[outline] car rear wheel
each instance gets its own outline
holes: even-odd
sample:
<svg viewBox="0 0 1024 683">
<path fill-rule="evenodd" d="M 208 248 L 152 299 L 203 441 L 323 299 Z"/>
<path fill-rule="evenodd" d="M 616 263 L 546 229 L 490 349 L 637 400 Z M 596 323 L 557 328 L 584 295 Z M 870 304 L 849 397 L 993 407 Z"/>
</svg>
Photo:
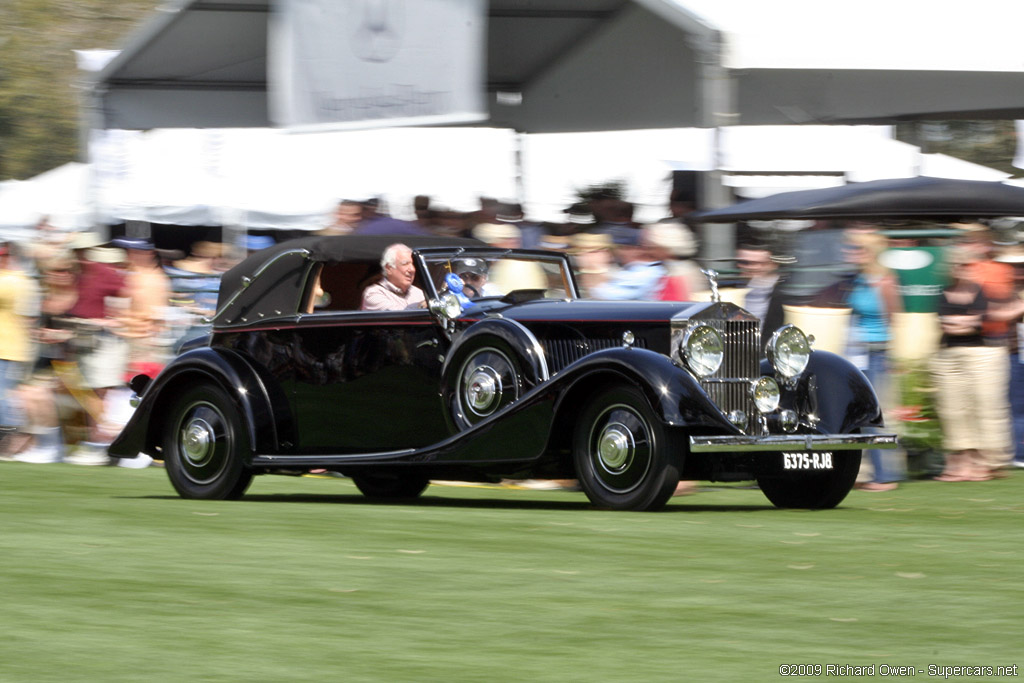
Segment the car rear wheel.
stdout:
<svg viewBox="0 0 1024 683">
<path fill-rule="evenodd" d="M 165 435 L 163 449 L 166 469 L 173 487 L 183 498 L 200 499 L 236 499 L 242 496 L 252 481 L 252 472 L 245 467 L 243 456 L 249 449 L 249 441 L 237 409 L 224 390 L 215 385 L 200 385 L 189 389 L 170 407 L 170 428 Z"/>
<path fill-rule="evenodd" d="M 673 443 L 666 427 L 660 422 L 644 396 L 634 387 L 622 386 L 601 393 L 586 405 L 575 427 L 573 445 L 574 460 L 581 487 L 592 502 L 599 507 L 620 510 L 659 510 L 672 495 L 679 481 L 678 456 L 672 452 Z"/>
<path fill-rule="evenodd" d="M 365 496 L 372 499 L 409 499 L 418 497 L 429 485 L 429 479 L 424 476 L 412 474 L 396 475 L 353 475 L 352 479 L 358 490 Z"/>
<path fill-rule="evenodd" d="M 767 474 L 757 477 L 758 485 L 771 503 L 780 508 L 815 509 L 830 509 L 836 507 L 847 495 L 853 487 L 860 467 L 861 457 L 860 451 L 833 452 L 833 469 L 826 471 L 797 471 L 787 475 Z"/>
</svg>

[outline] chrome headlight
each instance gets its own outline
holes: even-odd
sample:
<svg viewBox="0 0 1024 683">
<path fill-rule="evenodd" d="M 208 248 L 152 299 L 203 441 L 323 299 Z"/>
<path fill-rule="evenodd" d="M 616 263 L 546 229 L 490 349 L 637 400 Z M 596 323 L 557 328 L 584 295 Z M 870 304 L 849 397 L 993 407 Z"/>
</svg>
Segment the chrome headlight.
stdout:
<svg viewBox="0 0 1024 683">
<path fill-rule="evenodd" d="M 773 377 L 763 376 L 751 383 L 751 396 L 756 408 L 760 413 L 765 414 L 773 412 L 779 405 L 781 392 L 778 384 Z"/>
<path fill-rule="evenodd" d="M 432 299 L 429 306 L 432 313 L 449 321 L 458 318 L 462 312 L 462 305 L 456 296 L 450 292 L 442 296 L 438 299 Z"/>
<path fill-rule="evenodd" d="M 809 361 L 811 350 L 807 337 L 800 329 L 788 323 L 782 327 L 773 334 L 767 345 L 766 352 L 768 359 L 777 373 L 785 379 L 791 379 L 800 375 L 805 369 Z"/>
<path fill-rule="evenodd" d="M 694 373 L 701 377 L 708 377 L 717 371 L 721 366 L 724 356 L 724 343 L 718 332 L 708 325 L 696 325 L 688 330 L 682 342 L 681 353 L 687 364 Z"/>
</svg>

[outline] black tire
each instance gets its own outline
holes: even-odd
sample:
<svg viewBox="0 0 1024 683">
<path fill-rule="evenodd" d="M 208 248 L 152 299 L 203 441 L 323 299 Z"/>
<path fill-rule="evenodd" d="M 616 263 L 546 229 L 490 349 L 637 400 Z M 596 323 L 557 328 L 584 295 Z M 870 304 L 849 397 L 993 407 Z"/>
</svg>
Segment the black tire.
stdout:
<svg viewBox="0 0 1024 683">
<path fill-rule="evenodd" d="M 825 471 L 797 471 L 784 475 L 775 474 L 758 476 L 757 481 L 762 491 L 772 504 L 780 508 L 811 509 L 830 509 L 836 507 L 847 495 L 853 487 L 860 467 L 861 451 L 841 451 L 833 453 L 833 469 Z"/>
<path fill-rule="evenodd" d="M 244 458 L 250 451 L 249 438 L 243 426 L 238 408 L 223 389 L 213 384 L 201 384 L 185 391 L 170 407 L 168 429 L 164 438 L 163 448 L 166 471 L 174 488 L 184 499 L 239 499 L 251 483 L 253 474 L 245 465 Z"/>
<path fill-rule="evenodd" d="M 375 499 L 412 499 L 418 497 L 429 486 L 429 479 L 425 476 L 414 474 L 388 475 L 363 474 L 351 476 L 353 481 L 359 491 L 368 498 Z"/>
<path fill-rule="evenodd" d="M 593 504 L 606 509 L 647 511 L 661 509 L 672 495 L 680 479 L 681 451 L 676 453 L 675 442 L 667 428 L 658 418 L 642 393 L 632 386 L 621 386 L 603 392 L 588 403 L 580 415 L 574 431 L 573 457 L 581 487 Z"/>
<path fill-rule="evenodd" d="M 473 343 L 470 348 L 460 351 L 458 362 L 452 366 L 455 373 L 448 392 L 447 402 L 455 425 L 460 430 L 468 428 L 487 418 L 518 399 L 523 391 L 523 378 L 520 364 L 514 351 L 505 343 L 496 339 L 482 339 Z"/>
</svg>

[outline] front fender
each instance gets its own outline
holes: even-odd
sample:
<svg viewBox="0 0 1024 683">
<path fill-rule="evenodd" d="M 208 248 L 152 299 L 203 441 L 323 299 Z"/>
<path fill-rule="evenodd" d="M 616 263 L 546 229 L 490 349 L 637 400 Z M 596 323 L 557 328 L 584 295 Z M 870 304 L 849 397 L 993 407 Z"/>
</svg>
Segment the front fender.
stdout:
<svg viewBox="0 0 1024 683">
<path fill-rule="evenodd" d="M 811 353 L 808 365 L 793 388 L 784 388 L 781 403 L 782 407 L 796 410 L 799 415 L 816 415 L 818 428 L 821 433 L 849 434 L 865 428 L 884 426 L 881 408 L 874 390 L 864 374 L 845 358 L 830 352 L 818 350 Z M 768 361 L 761 361 L 762 374 L 772 374 L 772 369 Z"/>
<path fill-rule="evenodd" d="M 281 442 L 281 432 L 289 433 L 292 428 L 288 419 L 280 419 L 290 414 L 283 396 L 271 396 L 280 392 L 268 390 L 268 382 L 263 381 L 256 369 L 239 354 L 226 349 L 203 347 L 186 352 L 177 357 L 147 386 L 133 415 L 109 448 L 110 455 L 131 458 L 142 452 L 152 453 L 161 444 L 163 423 L 166 406 L 183 383 L 208 382 L 216 383 L 234 398 L 246 424 L 250 442 L 258 453 L 277 450 Z"/>
<path fill-rule="evenodd" d="M 662 420 L 672 426 L 699 426 L 720 429 L 729 434 L 739 434 L 737 428 L 728 421 L 692 374 L 675 363 L 665 355 L 644 349 L 619 347 L 594 352 L 564 369 L 559 375 L 570 386 L 558 397 L 557 410 L 567 408 L 570 412 L 580 407 L 569 402 L 585 400 L 596 389 L 614 379 L 631 383 L 639 387 Z"/>
</svg>

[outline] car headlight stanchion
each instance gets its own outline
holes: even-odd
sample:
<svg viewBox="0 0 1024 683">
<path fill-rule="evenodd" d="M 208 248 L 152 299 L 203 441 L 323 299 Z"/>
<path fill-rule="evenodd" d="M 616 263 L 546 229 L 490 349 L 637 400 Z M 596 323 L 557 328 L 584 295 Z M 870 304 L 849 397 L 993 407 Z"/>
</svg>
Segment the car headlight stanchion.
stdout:
<svg viewBox="0 0 1024 683">
<path fill-rule="evenodd" d="M 721 367 L 724 357 L 724 343 L 721 336 L 715 329 L 708 325 L 700 324 L 688 329 L 681 343 L 681 354 L 690 369 L 700 377 L 705 378 L 713 374 Z"/>
<path fill-rule="evenodd" d="M 766 355 L 776 373 L 786 382 L 793 380 L 799 376 L 806 368 L 810 360 L 811 348 L 807 336 L 798 328 L 790 323 L 780 328 L 773 334 L 766 347 Z"/>
</svg>

